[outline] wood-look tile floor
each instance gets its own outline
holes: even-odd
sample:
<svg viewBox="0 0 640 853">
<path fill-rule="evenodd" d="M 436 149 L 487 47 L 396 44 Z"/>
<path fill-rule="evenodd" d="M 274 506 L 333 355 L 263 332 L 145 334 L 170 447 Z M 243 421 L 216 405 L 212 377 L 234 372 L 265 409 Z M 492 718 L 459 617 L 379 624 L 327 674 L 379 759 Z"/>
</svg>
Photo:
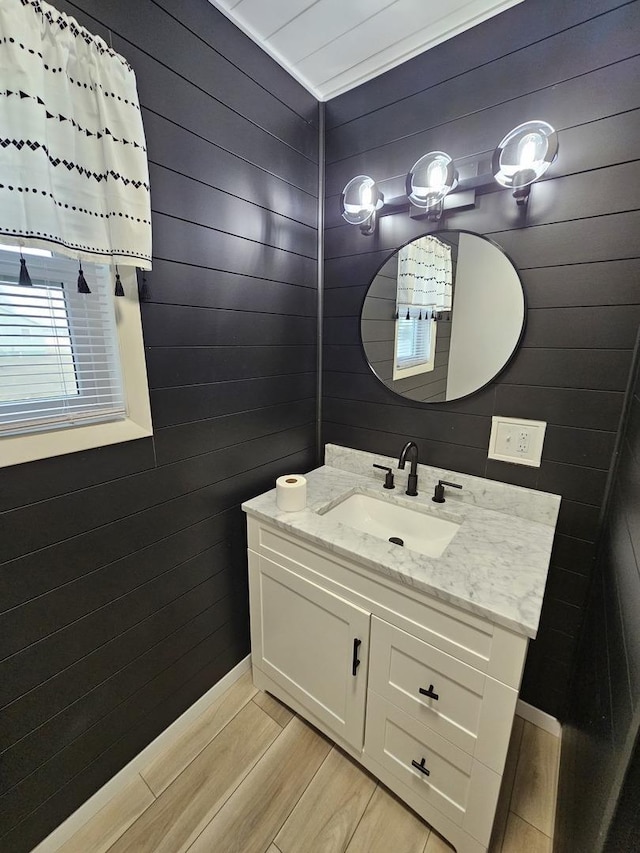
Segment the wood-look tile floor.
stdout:
<svg viewBox="0 0 640 853">
<path fill-rule="evenodd" d="M 268 694 L 256 691 L 247 672 L 187 730 L 57 851 L 64 853 L 256 853 L 445 853 L 453 849 L 399 800 L 324 737 Z M 513 731 L 490 853 L 550 853 L 559 740 L 517 717 Z"/>
</svg>

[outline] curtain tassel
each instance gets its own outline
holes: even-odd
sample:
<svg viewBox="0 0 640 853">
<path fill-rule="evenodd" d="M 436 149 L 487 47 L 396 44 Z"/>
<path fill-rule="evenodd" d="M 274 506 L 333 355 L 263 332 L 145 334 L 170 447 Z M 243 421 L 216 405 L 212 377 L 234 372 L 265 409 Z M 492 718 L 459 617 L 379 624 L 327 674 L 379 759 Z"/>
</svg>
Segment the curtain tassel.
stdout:
<svg viewBox="0 0 640 853">
<path fill-rule="evenodd" d="M 397 309 L 392 319 L 396 320 L 396 322 L 399 318 L 399 312 Z"/>
<path fill-rule="evenodd" d="M 411 320 L 409 308 L 407 308 L 407 311 L 405 319 L 407 320 Z"/>
<path fill-rule="evenodd" d="M 115 297 L 124 297 L 125 295 L 124 291 L 117 266 L 116 265 L 115 284 Z"/>
<path fill-rule="evenodd" d="M 77 285 L 78 293 L 85 294 L 91 293 L 90 289 L 85 279 L 81 263 L 79 263 L 79 272 L 77 281 Z"/>
<path fill-rule="evenodd" d="M 26 261 L 21 254 L 20 261 L 19 284 L 22 286 L 32 286 L 32 281 L 26 265 Z"/>
</svg>

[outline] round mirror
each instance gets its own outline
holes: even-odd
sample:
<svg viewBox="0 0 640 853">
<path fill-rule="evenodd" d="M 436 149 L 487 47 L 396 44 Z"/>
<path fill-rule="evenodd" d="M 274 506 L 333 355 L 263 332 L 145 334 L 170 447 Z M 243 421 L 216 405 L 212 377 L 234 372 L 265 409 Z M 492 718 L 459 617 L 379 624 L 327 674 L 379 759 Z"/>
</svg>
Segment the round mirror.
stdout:
<svg viewBox="0 0 640 853">
<path fill-rule="evenodd" d="M 378 271 L 367 292 L 361 312 L 361 335 L 366 356 L 373 372 L 389 389 L 411 400 L 433 403 L 455 400 L 473 393 L 488 384 L 509 362 L 522 336 L 525 319 L 525 303 L 523 289 L 516 269 L 501 249 L 489 239 L 464 231 L 439 231 L 418 238 L 395 252 Z"/>
</svg>

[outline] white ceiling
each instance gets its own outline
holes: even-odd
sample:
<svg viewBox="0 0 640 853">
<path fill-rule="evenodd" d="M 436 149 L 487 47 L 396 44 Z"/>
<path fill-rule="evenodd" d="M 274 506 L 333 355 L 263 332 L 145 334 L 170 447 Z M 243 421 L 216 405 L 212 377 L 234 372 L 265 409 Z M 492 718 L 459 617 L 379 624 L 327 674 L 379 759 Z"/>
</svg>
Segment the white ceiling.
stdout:
<svg viewBox="0 0 640 853">
<path fill-rule="evenodd" d="M 327 100 L 368 80 L 523 0 L 382 0 L 209 0 L 285 68 L 320 100 Z"/>
</svg>

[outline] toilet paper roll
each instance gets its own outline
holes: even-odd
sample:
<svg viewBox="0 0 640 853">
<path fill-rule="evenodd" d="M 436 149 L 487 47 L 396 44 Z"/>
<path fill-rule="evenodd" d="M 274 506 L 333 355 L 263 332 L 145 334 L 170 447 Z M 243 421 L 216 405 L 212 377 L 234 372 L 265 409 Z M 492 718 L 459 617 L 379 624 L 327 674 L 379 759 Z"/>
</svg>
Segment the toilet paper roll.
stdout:
<svg viewBox="0 0 640 853">
<path fill-rule="evenodd" d="M 277 478 L 276 483 L 276 501 L 279 509 L 290 512 L 299 511 L 306 507 L 307 484 L 306 478 L 301 475 L 289 474 Z"/>
</svg>

